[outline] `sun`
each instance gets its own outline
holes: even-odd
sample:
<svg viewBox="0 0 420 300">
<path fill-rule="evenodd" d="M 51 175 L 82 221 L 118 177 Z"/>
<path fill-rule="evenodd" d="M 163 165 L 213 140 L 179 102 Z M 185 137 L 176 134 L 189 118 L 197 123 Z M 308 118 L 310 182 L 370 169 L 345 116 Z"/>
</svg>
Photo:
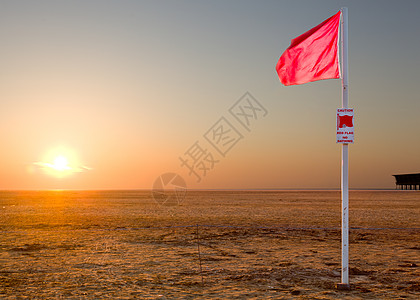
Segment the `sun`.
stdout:
<svg viewBox="0 0 420 300">
<path fill-rule="evenodd" d="M 69 165 L 68 159 L 64 156 L 62 155 L 58 155 L 54 160 L 52 165 L 51 163 L 51 168 L 55 169 L 57 171 L 63 171 L 70 170 L 71 168 Z"/>
<path fill-rule="evenodd" d="M 46 161 L 37 163 L 38 166 L 42 167 L 42 168 L 46 174 L 59 178 L 63 178 L 68 176 L 72 174 L 75 170 L 73 166 L 74 162 L 74 159 L 69 159 L 69 156 L 64 154 L 53 154 L 55 155 L 51 155 L 49 159 L 46 159 Z"/>
<path fill-rule="evenodd" d="M 58 147 L 53 149 L 47 153 L 42 161 L 36 162 L 32 164 L 38 168 L 36 169 L 42 170 L 46 174 L 58 178 L 64 178 L 72 175 L 78 173 L 85 172 L 91 170 L 91 168 L 81 164 L 75 152 L 68 148 L 62 147 Z"/>
</svg>

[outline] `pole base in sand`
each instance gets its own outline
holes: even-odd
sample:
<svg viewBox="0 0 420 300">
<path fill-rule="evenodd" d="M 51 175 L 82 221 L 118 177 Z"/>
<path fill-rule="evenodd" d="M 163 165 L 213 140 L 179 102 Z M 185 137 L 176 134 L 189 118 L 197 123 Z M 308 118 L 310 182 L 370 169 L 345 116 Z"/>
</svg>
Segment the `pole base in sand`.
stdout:
<svg viewBox="0 0 420 300">
<path fill-rule="evenodd" d="M 350 284 L 342 283 L 337 283 L 336 285 L 336 289 L 339 290 L 349 290 L 351 289 Z"/>
</svg>

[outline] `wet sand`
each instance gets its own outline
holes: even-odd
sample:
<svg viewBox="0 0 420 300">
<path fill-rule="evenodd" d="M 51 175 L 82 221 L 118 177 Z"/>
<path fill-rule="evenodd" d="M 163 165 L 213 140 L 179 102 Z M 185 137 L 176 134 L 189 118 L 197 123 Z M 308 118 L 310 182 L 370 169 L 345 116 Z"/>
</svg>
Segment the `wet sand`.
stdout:
<svg viewBox="0 0 420 300">
<path fill-rule="evenodd" d="M 341 247 L 340 238 L 340 195 L 338 191 L 190 191 L 179 206 L 159 206 L 147 191 L 93 191 L 87 192 L 52 191 L 48 192 L 0 192 L 0 298 L 11 299 L 57 299 L 100 299 L 104 298 L 139 299 L 364 299 L 420 299 L 420 193 L 415 191 L 350 191 L 350 282 L 353 288 L 349 291 L 338 291 L 334 285 L 340 282 Z"/>
</svg>

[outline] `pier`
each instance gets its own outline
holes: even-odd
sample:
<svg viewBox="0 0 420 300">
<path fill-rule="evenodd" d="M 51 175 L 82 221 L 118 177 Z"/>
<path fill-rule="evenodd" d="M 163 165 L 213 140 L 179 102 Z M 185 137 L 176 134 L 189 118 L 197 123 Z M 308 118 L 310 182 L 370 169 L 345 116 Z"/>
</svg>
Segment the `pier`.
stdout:
<svg viewBox="0 0 420 300">
<path fill-rule="evenodd" d="M 396 183 L 396 189 L 407 190 L 420 190 L 420 173 L 416 173 L 412 174 L 407 174 L 391 175 L 395 177 Z"/>
</svg>

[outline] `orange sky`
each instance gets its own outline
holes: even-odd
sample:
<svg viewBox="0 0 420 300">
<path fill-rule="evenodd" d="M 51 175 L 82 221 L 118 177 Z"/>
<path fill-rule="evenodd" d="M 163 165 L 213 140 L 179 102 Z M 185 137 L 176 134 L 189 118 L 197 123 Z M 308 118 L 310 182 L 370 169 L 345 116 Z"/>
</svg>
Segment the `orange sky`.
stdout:
<svg viewBox="0 0 420 300">
<path fill-rule="evenodd" d="M 420 172 L 419 99 L 417 90 L 420 62 L 418 58 L 420 24 L 416 14 L 420 7 L 418 1 L 405 1 L 403 7 L 395 1 L 335 1 L 264 2 L 222 1 L 125 1 L 121 2 L 85 1 L 64 2 L 48 1 L 3 1 L 0 7 L 1 66 L 0 77 L 0 136 L 1 140 L 0 173 L 0 189 L 149 189 L 159 175 L 166 172 L 178 172 L 192 188 L 340 188 L 340 146 L 335 143 L 335 111 L 341 104 L 339 79 L 288 87 L 280 85 L 275 70 L 276 61 L 292 39 L 336 13 L 344 3 L 349 7 L 350 107 L 355 108 L 355 144 L 350 146 L 350 188 L 394 188 L 393 174 Z M 243 136 L 223 157 L 206 139 L 205 135 L 222 116 Z M 268 113 L 257 118 L 247 130 L 228 110 L 248 91 Z M 180 160 L 196 142 L 217 161 L 202 177 L 199 183 Z M 54 159 L 61 154 L 69 160 L 60 167 L 54 166 Z"/>
</svg>

